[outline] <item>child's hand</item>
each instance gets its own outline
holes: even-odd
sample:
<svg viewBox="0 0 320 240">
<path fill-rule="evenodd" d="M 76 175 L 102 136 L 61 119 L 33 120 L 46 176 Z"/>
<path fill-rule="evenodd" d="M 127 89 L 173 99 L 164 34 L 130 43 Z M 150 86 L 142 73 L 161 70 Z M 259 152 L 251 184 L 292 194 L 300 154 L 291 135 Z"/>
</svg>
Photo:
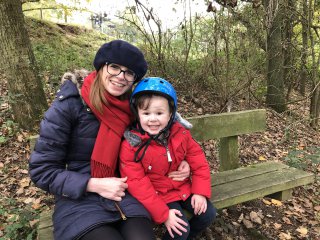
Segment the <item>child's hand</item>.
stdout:
<svg viewBox="0 0 320 240">
<path fill-rule="evenodd" d="M 203 195 L 194 194 L 191 199 L 191 204 L 194 209 L 194 214 L 196 215 L 200 215 L 202 213 L 206 212 L 207 208 L 207 202 L 206 197 L 202 196 Z"/>
<path fill-rule="evenodd" d="M 171 237 L 174 238 L 174 234 L 173 234 L 172 230 L 181 236 L 182 235 L 181 231 L 186 232 L 187 232 L 187 229 L 183 227 L 183 225 L 185 226 L 189 225 L 187 223 L 177 216 L 176 215 L 182 216 L 181 212 L 179 210 L 175 209 L 170 209 L 169 211 L 169 215 L 168 219 L 164 223 Z"/>
</svg>

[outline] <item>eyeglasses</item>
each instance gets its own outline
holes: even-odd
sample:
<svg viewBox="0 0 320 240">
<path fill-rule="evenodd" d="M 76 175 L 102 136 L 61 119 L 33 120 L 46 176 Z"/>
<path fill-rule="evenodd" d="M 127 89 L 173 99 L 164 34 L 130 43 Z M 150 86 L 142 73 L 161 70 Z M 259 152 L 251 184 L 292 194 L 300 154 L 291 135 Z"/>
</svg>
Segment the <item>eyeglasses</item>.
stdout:
<svg viewBox="0 0 320 240">
<path fill-rule="evenodd" d="M 129 82 L 134 82 L 136 78 L 136 73 L 131 70 L 122 70 L 119 65 L 118 65 L 111 63 L 106 63 L 107 67 L 107 72 L 112 75 L 114 76 L 118 76 L 122 71 L 124 74 L 125 80 Z"/>
</svg>

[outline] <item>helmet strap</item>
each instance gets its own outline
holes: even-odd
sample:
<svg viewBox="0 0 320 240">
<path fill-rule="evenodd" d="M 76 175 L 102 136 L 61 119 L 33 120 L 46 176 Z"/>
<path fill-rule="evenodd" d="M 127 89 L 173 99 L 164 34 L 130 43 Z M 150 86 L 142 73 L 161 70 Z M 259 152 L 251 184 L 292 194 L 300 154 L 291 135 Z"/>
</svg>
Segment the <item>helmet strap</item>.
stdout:
<svg viewBox="0 0 320 240">
<path fill-rule="evenodd" d="M 150 144 L 152 140 L 158 140 L 161 135 L 162 135 L 166 136 L 174 120 L 174 114 L 172 114 L 168 123 L 166 127 L 159 132 L 159 133 L 155 135 L 151 135 L 148 133 L 147 133 L 149 137 L 147 141 L 143 142 L 135 153 L 134 157 L 134 161 L 136 162 L 140 162 L 144 157 L 146 151 Z M 145 132 L 142 128 L 140 123 L 141 122 L 137 121 L 139 130 L 140 132 L 143 131 L 144 133 L 142 134 L 145 134 Z M 143 151 L 141 156 L 139 158 L 138 156 L 141 151 Z"/>
</svg>

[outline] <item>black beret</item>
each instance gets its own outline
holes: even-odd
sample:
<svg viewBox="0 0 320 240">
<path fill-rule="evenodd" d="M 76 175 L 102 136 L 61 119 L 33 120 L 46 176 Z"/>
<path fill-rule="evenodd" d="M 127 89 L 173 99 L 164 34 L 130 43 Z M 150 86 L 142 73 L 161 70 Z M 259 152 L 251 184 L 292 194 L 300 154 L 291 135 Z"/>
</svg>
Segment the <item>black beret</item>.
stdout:
<svg viewBox="0 0 320 240">
<path fill-rule="evenodd" d="M 146 73 L 148 68 L 147 63 L 142 52 L 138 48 L 131 44 L 125 41 L 121 40 L 114 40 L 107 43 L 103 44 L 97 52 L 93 64 L 97 71 L 107 63 L 113 63 L 121 65 L 126 67 L 136 73 L 137 77 L 136 81 L 140 80 Z"/>
</svg>

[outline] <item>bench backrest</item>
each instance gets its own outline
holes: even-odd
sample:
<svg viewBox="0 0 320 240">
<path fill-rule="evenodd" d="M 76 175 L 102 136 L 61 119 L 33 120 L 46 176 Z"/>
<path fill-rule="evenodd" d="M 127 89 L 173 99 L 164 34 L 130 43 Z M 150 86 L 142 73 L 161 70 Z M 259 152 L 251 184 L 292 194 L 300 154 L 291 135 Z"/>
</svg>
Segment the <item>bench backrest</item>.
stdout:
<svg viewBox="0 0 320 240">
<path fill-rule="evenodd" d="M 193 125 L 191 132 L 194 138 L 199 141 L 202 141 L 210 139 L 220 139 L 219 146 L 219 151 L 220 171 L 234 169 L 239 167 L 238 135 L 265 131 L 266 127 L 266 109 L 257 109 L 255 110 L 240 111 L 234 112 L 201 116 L 188 118 L 188 119 Z M 37 135 L 30 137 L 30 149 L 33 150 L 36 141 L 39 135 Z"/>
<path fill-rule="evenodd" d="M 257 109 L 255 110 L 250 110 L 233 112 L 218 114 L 200 116 L 188 118 L 188 119 L 193 125 L 191 132 L 194 138 L 199 141 L 202 141 L 210 139 L 220 139 L 219 146 L 219 151 L 220 169 L 221 171 L 233 169 L 239 167 L 238 135 L 265 131 L 266 127 L 266 109 Z"/>
</svg>

